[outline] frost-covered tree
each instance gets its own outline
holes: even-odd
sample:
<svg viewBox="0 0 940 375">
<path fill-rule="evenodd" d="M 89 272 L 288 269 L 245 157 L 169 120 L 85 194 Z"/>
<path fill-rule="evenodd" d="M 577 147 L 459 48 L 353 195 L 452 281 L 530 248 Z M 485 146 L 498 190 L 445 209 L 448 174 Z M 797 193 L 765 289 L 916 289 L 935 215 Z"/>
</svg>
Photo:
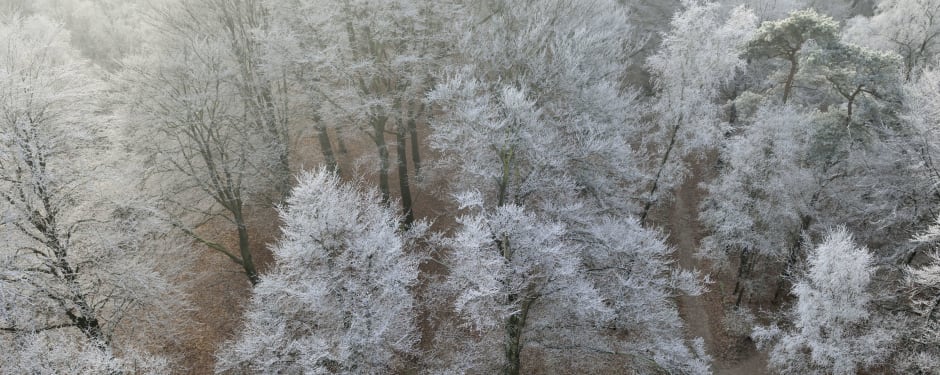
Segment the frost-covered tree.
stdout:
<svg viewBox="0 0 940 375">
<path fill-rule="evenodd" d="M 201 41 L 214 58 L 227 69 L 223 82 L 228 90 L 222 92 L 229 96 L 245 127 L 269 155 L 265 165 L 255 167 L 256 179 L 265 179 L 268 184 L 268 200 L 277 202 L 290 190 L 291 174 L 289 162 L 291 139 L 287 106 L 289 101 L 285 72 L 278 66 L 265 65 L 263 42 L 259 36 L 270 27 L 268 9 L 262 6 L 262 0 L 166 0 L 164 5 L 155 6 L 156 30 L 152 44 L 160 45 L 168 39 L 179 41 Z M 199 48 L 193 48 L 198 54 Z"/>
<path fill-rule="evenodd" d="M 827 48 L 832 43 L 838 41 L 839 33 L 839 23 L 828 16 L 819 14 L 813 9 L 793 11 L 786 19 L 764 22 L 747 45 L 747 57 L 751 59 L 762 59 L 781 60 L 786 67 L 782 70 L 783 78 L 778 80 L 775 75 L 773 80 L 783 84 L 782 95 L 782 102 L 787 103 L 791 97 L 793 86 L 800 68 L 801 53 L 805 44 L 811 40 L 822 48 Z"/>
<path fill-rule="evenodd" d="M 117 69 L 120 59 L 138 48 L 151 28 L 145 19 L 145 12 L 148 7 L 162 3 L 163 0 L 6 0 L 0 3 L 0 11 L 9 14 L 17 12 L 26 15 L 42 15 L 61 23 L 71 36 L 70 41 L 72 47 L 81 52 L 82 56 L 105 69 Z"/>
<path fill-rule="evenodd" d="M 896 54 L 874 50 L 848 43 L 833 43 L 826 47 L 816 46 L 802 55 L 800 63 L 805 68 L 801 74 L 806 80 L 828 88 L 832 92 L 836 102 L 845 105 L 845 127 L 853 126 L 857 123 L 892 122 L 891 115 L 899 109 L 900 95 L 900 62 Z M 868 116 L 854 116 L 857 111 Z"/>
<path fill-rule="evenodd" d="M 702 374 L 709 373 L 710 357 L 705 353 L 704 342 L 700 337 L 688 342 L 679 334 L 684 328 L 674 301 L 680 294 L 699 296 L 704 290 L 697 272 L 678 269 L 673 264 L 673 249 L 666 245 L 663 235 L 656 231 L 644 228 L 637 219 L 602 217 L 591 223 L 590 237 L 598 248 L 588 252 L 583 261 L 588 272 L 606 303 L 613 311 L 613 319 L 604 326 L 622 332 L 632 332 L 633 337 L 627 340 L 614 336 L 606 336 L 582 327 L 576 328 L 577 332 L 567 331 L 571 336 L 568 342 L 603 351 L 623 353 L 632 359 L 632 363 L 639 372 L 653 370 L 674 373 Z M 591 360 L 604 363 L 602 357 Z"/>
<path fill-rule="evenodd" d="M 794 11 L 787 19 L 765 22 L 748 45 L 746 56 L 758 72 L 771 71 L 770 82 L 762 83 L 764 76 L 750 77 L 757 80 L 757 87 L 769 86 L 769 92 L 776 92 L 781 80 L 783 84 L 783 104 L 797 99 L 797 104 L 819 107 L 823 112 L 830 111 L 829 106 L 846 107 L 844 117 L 847 124 L 857 120 L 855 114 L 866 113 L 878 118 L 878 112 L 889 113 L 896 109 L 899 101 L 900 61 L 896 55 L 890 52 L 872 49 L 840 40 L 840 28 L 838 23 L 829 16 L 821 15 L 813 10 Z M 775 67 L 782 63 L 789 67 Z M 863 123 L 872 119 L 864 118 Z M 801 89 L 793 92 L 794 87 Z"/>
<path fill-rule="evenodd" d="M 908 288 L 912 311 L 915 315 L 909 322 L 908 330 L 904 338 L 908 344 L 904 353 L 897 362 L 898 370 L 908 372 L 930 373 L 940 367 L 940 310 L 940 255 L 934 253 L 929 256 L 929 262 L 922 266 L 908 269 L 906 280 Z"/>
<path fill-rule="evenodd" d="M 705 184 L 708 193 L 701 206 L 700 218 L 709 231 L 702 244 L 701 253 L 721 265 L 737 265 L 737 300 L 763 295 L 777 285 L 777 297 L 784 283 L 777 276 L 789 274 L 790 266 L 803 257 L 805 239 L 817 239 L 824 235 L 825 229 L 841 223 L 860 233 L 859 240 L 877 251 L 878 255 L 887 259 L 909 254 L 912 246 L 905 239 L 929 211 L 932 191 L 929 182 L 916 167 L 915 155 L 907 151 L 910 138 L 899 131 L 877 125 L 857 125 L 847 129 L 842 114 L 810 112 L 792 107 L 779 107 L 765 102 L 759 106 L 755 114 L 747 116 L 740 134 L 734 136 L 720 152 L 720 174 L 712 181 Z"/>
<path fill-rule="evenodd" d="M 579 190 L 598 199 L 603 206 L 628 207 L 631 202 L 611 199 L 618 196 L 630 199 L 616 187 L 623 186 L 629 181 L 643 179 L 633 152 L 628 145 L 628 130 L 611 121 L 617 119 L 631 122 L 635 103 L 602 97 L 592 98 L 614 103 L 597 103 L 611 105 L 607 114 L 613 118 L 601 117 L 598 122 L 587 119 L 577 123 L 567 122 L 567 116 L 597 116 L 600 112 L 572 113 L 558 117 L 547 112 L 536 100 L 537 94 L 524 88 L 508 86 L 490 89 L 485 82 L 468 76 L 465 72 L 452 77 L 437 87 L 429 98 L 446 113 L 432 125 L 431 147 L 444 153 L 441 167 L 457 171 L 451 190 L 458 192 L 464 189 L 479 189 L 490 206 L 531 203 L 536 204 L 549 203 L 550 199 L 564 199 Z"/>
<path fill-rule="evenodd" d="M 932 254 L 930 264 L 909 270 L 907 281 L 911 289 L 913 306 L 920 319 L 914 320 L 915 329 L 912 340 L 916 343 L 913 354 L 910 358 L 910 364 L 924 372 L 935 370 L 940 366 L 940 354 L 937 349 L 940 345 L 940 256 Z"/>
<path fill-rule="evenodd" d="M 904 85 L 904 98 L 905 104 L 904 113 L 902 117 L 906 125 L 910 126 L 913 134 L 912 144 L 920 161 L 916 166 L 916 170 L 920 172 L 925 179 L 932 182 L 940 181 L 940 165 L 936 165 L 936 160 L 940 160 L 940 132 L 940 71 L 933 69 L 927 69 L 914 81 Z M 931 186 L 930 190 L 935 191 L 937 186 Z"/>
<path fill-rule="evenodd" d="M 122 153 L 114 151 L 107 136 L 108 119 L 97 101 L 103 86 L 93 70 L 69 47 L 68 34 L 60 26 L 43 17 L 6 16 L 0 23 L 0 238 L 0 341 L 5 349 L 0 355 L 0 369 L 5 373 L 37 373 L 145 371 L 164 372 L 167 362 L 144 352 L 134 361 L 134 351 L 152 349 L 146 345 L 159 342 L 161 333 L 173 332 L 172 323 L 186 302 L 176 286 L 169 283 L 167 274 L 181 271 L 164 257 L 177 250 L 178 243 L 161 233 L 165 230 L 120 182 L 126 181 L 112 163 Z"/>
<path fill-rule="evenodd" d="M 419 263 L 406 246 L 415 232 L 401 233 L 397 215 L 382 204 L 381 197 L 372 190 L 363 190 L 343 182 L 331 171 L 321 169 L 314 173 L 303 173 L 281 213 L 283 224 L 283 237 L 273 249 L 276 265 L 274 269 L 263 275 L 253 294 L 246 316 L 245 326 L 234 341 L 226 344 L 218 354 L 217 371 L 279 373 L 387 373 L 402 369 L 408 356 L 413 354 L 418 337 L 415 321 L 416 313 L 410 289 L 416 285 Z"/>
<path fill-rule="evenodd" d="M 144 187 L 163 196 L 171 221 L 185 233 L 211 249 L 222 253 L 242 267 L 250 282 L 255 283 L 258 277 L 252 256 L 249 234 L 247 207 L 254 202 L 270 203 L 266 194 L 281 189 L 285 144 L 274 139 L 265 119 L 271 107 L 252 102 L 255 95 L 268 96 L 245 87 L 252 74 L 243 71 L 244 63 L 232 56 L 232 40 L 209 37 L 215 32 L 203 30 L 191 8 L 174 9 L 184 15 L 176 17 L 164 13 L 158 34 L 154 35 L 143 53 L 125 59 L 118 81 L 129 146 L 142 156 L 149 180 Z M 213 219 L 227 220 L 234 228 L 238 239 L 237 249 L 232 249 L 215 239 L 204 237 L 194 228 Z M 214 3 L 187 5 L 210 12 L 200 6 L 211 7 Z"/>
<path fill-rule="evenodd" d="M 740 57 L 745 43 L 750 39 L 756 28 L 756 19 L 750 11 L 742 7 L 734 8 L 727 17 L 718 3 L 686 1 L 686 8 L 675 16 L 658 52 L 650 57 L 647 64 L 652 74 L 656 92 L 651 111 L 656 115 L 657 133 L 653 140 L 658 158 L 651 163 L 655 174 L 651 183 L 641 219 L 645 219 L 650 209 L 662 193 L 681 183 L 685 172 L 685 157 L 715 146 L 726 130 L 720 115 L 719 90 L 728 84 L 745 65 L 745 61 Z"/>
<path fill-rule="evenodd" d="M 743 5 L 751 9 L 759 17 L 760 21 L 774 20 L 785 18 L 791 13 L 802 9 L 815 9 L 818 13 L 826 14 L 838 20 L 842 20 L 861 13 L 870 13 L 870 5 L 868 1 L 852 0 L 730 0 L 720 2 L 725 6 L 731 7 Z"/>
<path fill-rule="evenodd" d="M 636 183 L 645 178 L 630 140 L 638 140 L 646 129 L 639 120 L 642 108 L 631 89 L 621 87 L 619 82 L 627 62 L 633 40 L 625 9 L 615 2 L 603 0 L 580 2 L 550 0 L 531 3 L 502 2 L 476 10 L 477 17 L 466 21 L 468 30 L 458 46 L 464 66 L 453 69 L 428 97 L 444 113 L 432 122 L 430 146 L 444 154 L 439 168 L 456 172 L 451 186 L 453 193 L 479 188 L 489 206 L 508 204 L 549 204 L 575 192 L 592 197 L 604 209 L 628 209 L 636 212 L 640 193 Z"/>
<path fill-rule="evenodd" d="M 744 132 L 734 137 L 721 149 L 722 171 L 716 179 L 706 185 L 708 193 L 702 204 L 700 219 L 711 232 L 702 242 L 702 254 L 719 264 L 737 259 L 739 267 L 735 290 L 739 303 L 745 291 L 761 285 L 749 285 L 749 270 L 756 266 L 757 259 L 766 259 L 776 262 L 785 261 L 811 222 L 824 180 L 820 180 L 812 168 L 811 143 L 816 131 L 813 116 L 791 107 L 768 106 L 758 110 Z"/>
<path fill-rule="evenodd" d="M 628 145 L 631 129 L 623 124 L 637 123 L 634 96 L 619 89 L 616 79 L 621 72 L 629 30 L 624 9 L 614 2 L 539 1 L 528 5 L 505 1 L 479 10 L 479 19 L 468 21 L 469 30 L 459 46 L 469 64 L 437 86 L 428 98 L 445 113 L 432 123 L 431 146 L 444 154 L 440 168 L 456 171 L 456 180 L 450 185 L 453 192 L 478 189 L 484 214 L 500 216 L 500 212 L 511 208 L 529 221 L 538 220 L 561 225 L 553 216 L 567 216 L 578 194 L 596 197 L 601 206 L 622 207 L 630 205 L 620 187 L 642 177 Z M 507 374 L 519 373 L 526 326 L 540 321 L 528 317 L 528 308 L 520 309 L 529 297 L 512 286 L 497 303 L 507 309 L 509 315 L 499 316 L 506 335 L 495 339 L 504 343 L 503 370 Z M 490 240 L 485 254 L 470 253 L 464 256 L 483 257 L 527 268 L 538 266 L 538 257 L 529 254 L 552 250 L 552 243 L 529 243 L 530 249 L 517 248 L 516 240 L 497 242 Z M 531 285 L 520 285 L 538 294 L 548 280 L 534 278 Z M 569 267 L 565 271 L 584 281 L 584 275 Z M 554 250 L 576 255 L 576 248 L 566 247 Z M 540 214 L 534 209 L 540 205 L 547 211 Z M 539 234 L 524 232 L 518 235 L 535 236 Z"/>
<path fill-rule="evenodd" d="M 721 2 L 723 6 L 730 8 L 737 6 L 744 6 L 751 9 L 760 22 L 785 18 L 790 13 L 794 11 L 807 8 L 804 0 L 731 0 Z"/>
<path fill-rule="evenodd" d="M 927 255 L 926 261 L 916 267 L 906 267 L 904 275 L 904 305 L 907 309 L 902 310 L 910 314 L 900 338 L 903 345 L 900 349 L 901 353 L 895 358 L 895 367 L 899 372 L 928 374 L 935 373 L 940 366 L 940 316 L 940 253 L 932 252 Z M 940 221 L 937 221 L 924 232 L 917 235 L 913 240 L 918 243 L 935 245 L 940 237 Z"/>
<path fill-rule="evenodd" d="M 633 91 L 620 84 L 634 41 L 625 8 L 613 1 L 581 1 L 548 0 L 525 3 L 509 1 L 475 6 L 465 36 L 458 46 L 464 66 L 454 67 L 427 98 L 442 112 L 432 122 L 431 147 L 443 154 L 439 168 L 453 172 L 449 190 L 463 197 L 461 204 L 475 210 L 463 217 L 462 229 L 448 245 L 454 255 L 445 262 L 452 268 L 447 279 L 468 329 L 477 331 L 456 337 L 485 343 L 457 351 L 451 370 L 469 368 L 485 372 L 519 373 L 529 353 L 546 353 L 558 359 L 558 367 L 587 371 L 597 364 L 616 360 L 622 366 L 645 366 L 697 373 L 707 370 L 707 359 L 701 358 L 681 340 L 647 340 L 639 336 L 617 336 L 628 329 L 673 331 L 672 337 L 681 337 L 681 323 L 671 303 L 645 321 L 633 303 L 676 293 L 676 284 L 665 281 L 675 276 L 695 286 L 694 279 L 652 260 L 648 274 L 649 285 L 613 282 L 631 279 L 629 263 L 654 247 L 640 249 L 615 243 L 624 239 L 594 228 L 616 226 L 629 233 L 646 232 L 632 219 L 615 219 L 616 224 L 605 225 L 607 217 L 629 217 L 642 209 L 643 183 L 650 180 L 643 169 L 642 157 L 631 147 L 649 132 L 640 118 L 642 110 Z M 465 293 L 458 287 L 473 280 L 487 283 L 470 289 L 483 291 Z M 472 247 L 464 241 L 467 231 L 473 235 Z M 482 314 L 488 323 L 481 326 L 476 322 Z M 448 336 L 439 336 L 436 341 L 446 345 Z M 474 306 L 462 303 L 473 296 Z M 567 280 L 566 286 L 556 285 L 557 280 Z"/>
<path fill-rule="evenodd" d="M 775 325 L 756 328 L 753 336 L 761 347 L 769 348 L 769 368 L 783 374 L 853 374 L 885 363 L 892 350 L 894 332 L 873 312 L 871 284 L 874 271 L 872 256 L 866 248 L 857 246 L 849 233 L 844 228 L 831 231 L 824 241 L 811 252 L 807 260 L 808 268 L 806 276 L 794 285 L 792 292 L 797 300 L 788 315 L 792 320 L 792 327 L 779 327 Z"/>
<path fill-rule="evenodd" d="M 509 204 L 501 206 L 491 212 L 480 212 L 463 216 L 459 220 L 461 228 L 445 245 L 452 251 L 447 260 L 449 274 L 447 278 L 448 289 L 458 292 L 453 307 L 468 328 L 480 333 L 485 340 L 477 344 L 482 352 L 504 349 L 504 360 L 496 363 L 454 363 L 449 366 L 483 367 L 476 371 L 502 370 L 506 374 L 520 374 L 524 333 L 528 341 L 540 333 L 533 326 L 557 327 L 573 320 L 591 319 L 602 322 L 610 312 L 586 276 L 579 258 L 577 246 L 562 240 L 565 230 L 563 225 L 542 219 L 518 206 Z M 478 196 L 468 195 L 462 199 L 461 205 L 478 211 L 482 202 Z M 505 330 L 505 337 L 491 333 Z"/>
<path fill-rule="evenodd" d="M 920 71 L 932 63 L 940 48 L 940 2 L 933 0 L 882 0 L 877 5 L 876 14 L 870 18 L 858 17 L 849 21 L 845 35 L 849 41 L 870 47 L 897 52 L 903 58 L 903 73 L 906 80 L 916 78 Z"/>
<path fill-rule="evenodd" d="M 137 353 L 127 352 L 118 359 L 112 351 L 103 350 L 87 342 L 76 342 L 72 335 L 54 332 L 23 334 L 10 341 L 2 340 L 8 352 L 0 359 L 0 374 L 56 374 L 60 373 L 81 374 L 114 374 L 125 373 L 159 374 L 168 373 L 173 369 L 165 359 L 153 356 L 141 356 Z"/>
<path fill-rule="evenodd" d="M 909 251 L 911 247 L 905 239 L 926 213 L 932 199 L 919 170 L 913 167 L 912 134 L 900 121 L 902 94 L 900 64 L 897 55 L 837 41 L 822 44 L 806 39 L 799 51 L 799 73 L 793 77 L 801 86 L 810 87 L 781 107 L 763 95 L 747 91 L 734 101 L 740 124 L 730 144 L 720 153 L 722 175 L 708 185 L 709 195 L 702 208 L 702 219 L 712 232 L 704 241 L 705 253 L 722 256 L 730 254 L 739 259 L 738 302 L 743 290 L 767 285 L 752 285 L 746 276 L 755 267 L 785 270 L 802 256 L 804 237 L 821 238 L 826 227 L 841 224 L 860 234 L 859 239 L 887 258 Z M 774 262 L 784 262 L 784 267 L 770 266 Z M 754 273 L 768 276 L 776 273 Z"/>
<path fill-rule="evenodd" d="M 572 231 L 565 226 L 516 205 L 505 205 L 487 211 L 479 194 L 465 194 L 460 197 L 461 206 L 470 212 L 458 218 L 460 229 L 443 243 L 450 252 L 445 262 L 448 267 L 445 288 L 454 293 L 453 306 L 463 326 L 477 339 L 472 349 L 446 354 L 444 368 L 455 371 L 519 373 L 523 367 L 522 350 L 545 352 L 547 367 L 570 371 L 600 371 L 607 366 L 627 366 L 639 371 L 660 371 L 708 374 L 708 357 L 699 341 L 691 350 L 681 335 L 682 323 L 672 299 L 678 291 L 697 294 L 702 288 L 694 274 L 676 271 L 670 264 L 671 251 L 657 233 L 644 228 L 634 219 L 600 218 L 592 227 L 593 245 L 571 239 Z M 630 339 L 607 334 L 611 330 L 630 333 Z"/>
<path fill-rule="evenodd" d="M 336 67 L 324 57 L 333 51 L 327 45 L 327 41 L 320 29 L 324 23 L 323 10 L 314 7 L 309 3 L 301 1 L 278 1 L 262 4 L 270 17 L 269 25 L 264 30 L 256 30 L 258 39 L 262 42 L 262 69 L 270 74 L 280 74 L 287 82 L 287 92 L 292 98 L 290 110 L 296 121 L 302 120 L 311 121 L 323 156 L 323 162 L 332 169 L 339 171 L 337 157 L 328 131 L 335 119 L 329 115 L 342 110 L 334 99 L 339 94 L 327 87 Z"/>
<path fill-rule="evenodd" d="M 272 62 L 288 65 L 314 109 L 312 114 L 327 164 L 336 166 L 327 132 L 327 123 L 337 127 L 359 129 L 372 141 L 377 151 L 379 188 L 387 202 L 390 194 L 389 174 L 392 169 L 390 146 L 396 147 L 395 158 L 404 222 L 409 226 L 413 220 L 412 199 L 408 161 L 409 153 L 416 168 L 420 168 L 418 123 L 423 123 L 432 114 L 421 99 L 434 86 L 433 77 L 450 58 L 454 33 L 449 24 L 455 17 L 456 1 L 441 1 L 364 0 L 337 1 L 292 0 L 267 2 L 277 26 L 269 35 L 275 46 L 269 47 Z M 396 138 L 391 146 L 387 140 L 390 134 Z"/>
<path fill-rule="evenodd" d="M 905 277 L 907 311 L 911 314 L 904 336 L 903 353 L 896 362 L 896 368 L 900 371 L 909 372 L 930 373 L 940 367 L 937 349 L 940 342 L 940 302 L 940 255 L 934 252 L 927 254 L 927 260 L 914 267 L 908 267 Z M 936 142 L 940 134 L 940 123 L 937 119 L 940 111 L 937 101 L 940 97 L 940 73 L 934 68 L 929 67 L 905 85 L 905 108 L 903 116 L 904 124 L 911 128 L 913 135 L 909 146 L 917 160 L 912 169 L 919 175 L 921 183 L 916 187 L 930 195 L 936 194 L 940 173 L 935 163 L 936 158 L 940 156 L 940 143 Z M 914 239 L 914 243 L 934 246 L 940 238 L 940 221 L 936 221 Z M 905 263 L 910 264 L 916 260 L 920 249 L 914 249 L 906 258 Z"/>
</svg>

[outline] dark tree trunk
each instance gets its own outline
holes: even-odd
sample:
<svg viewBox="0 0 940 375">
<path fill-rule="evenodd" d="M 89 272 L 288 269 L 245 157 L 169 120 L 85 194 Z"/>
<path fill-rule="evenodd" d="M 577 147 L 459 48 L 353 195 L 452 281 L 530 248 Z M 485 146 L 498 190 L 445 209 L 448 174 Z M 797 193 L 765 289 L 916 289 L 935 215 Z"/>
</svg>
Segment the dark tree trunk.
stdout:
<svg viewBox="0 0 940 375">
<path fill-rule="evenodd" d="M 745 250 L 741 252 L 740 261 L 733 294 L 736 296 L 735 301 L 735 306 L 740 306 L 744 292 L 744 287 L 743 278 L 749 274 L 751 264 L 749 250 Z"/>
<path fill-rule="evenodd" d="M 413 206 L 411 191 L 409 182 L 407 156 L 406 139 L 406 128 L 402 126 L 402 122 L 400 119 L 396 133 L 396 151 L 398 174 L 400 189 L 403 218 L 402 223 L 405 229 L 410 229 L 414 221 Z"/>
<path fill-rule="evenodd" d="M 71 297 L 71 302 L 75 304 L 78 311 L 70 310 L 65 313 L 69 319 L 87 338 L 91 340 L 98 349 L 102 350 L 106 350 L 108 345 L 108 341 L 104 334 L 99 321 L 90 307 L 84 295 L 80 294 L 76 294 Z"/>
<path fill-rule="evenodd" d="M 425 105 L 421 104 L 418 109 L 418 111 L 411 116 L 409 116 L 408 123 L 408 129 L 410 137 L 412 162 L 414 166 L 414 173 L 416 176 L 420 173 L 421 163 L 420 151 L 419 150 L 420 146 L 417 128 L 416 118 L 424 112 Z"/>
<path fill-rule="evenodd" d="M 99 321 L 94 310 L 88 302 L 78 283 L 77 275 L 73 268 L 64 257 L 65 251 L 54 250 L 56 254 L 63 254 L 55 262 L 55 266 L 61 274 L 70 292 L 69 300 L 76 306 L 66 311 L 66 314 L 70 321 L 88 338 L 93 341 L 96 347 L 102 350 L 106 350 L 108 343 L 107 337 L 104 334 Z"/>
<path fill-rule="evenodd" d="M 341 173 L 332 146 L 327 127 L 321 123 L 316 125 L 318 141 L 327 167 L 338 175 Z"/>
<path fill-rule="evenodd" d="M 851 125 L 853 115 L 854 103 L 858 94 L 862 92 L 863 86 L 858 86 L 852 94 L 847 97 L 847 116 L 845 126 L 848 127 Z"/>
<path fill-rule="evenodd" d="M 506 364 L 503 373 L 505 375 L 516 375 L 520 374 L 521 364 L 521 352 L 523 347 L 522 338 L 531 302 L 531 300 L 523 300 L 520 311 L 510 316 L 507 321 L 506 326 L 506 339 L 505 348 Z M 514 296 L 509 299 L 514 299 Z"/>
<path fill-rule="evenodd" d="M 75 325 L 87 338 L 91 340 L 98 349 L 107 350 L 108 341 L 102 329 L 96 313 L 88 301 L 78 282 L 78 275 L 67 259 L 67 250 L 53 233 L 43 231 L 49 240 L 47 244 L 53 251 L 55 258 L 51 263 L 52 273 L 57 276 L 65 283 L 69 293 L 67 298 L 74 306 L 65 312 L 71 323 Z M 42 226 L 36 226 L 40 229 L 49 229 Z M 54 224 L 54 219 L 50 219 L 50 224 Z"/>
<path fill-rule="evenodd" d="M 800 228 L 795 235 L 796 237 L 789 249 L 783 273 L 783 277 L 779 279 L 772 301 L 776 303 L 785 293 L 783 292 L 788 289 L 788 277 L 790 276 L 791 268 L 796 265 L 800 257 L 800 251 L 805 244 L 805 237 L 802 233 L 807 230 L 814 220 L 811 215 L 803 215 L 801 218 Z M 818 191 L 813 197 L 812 202 L 815 202 L 818 196 Z"/>
<path fill-rule="evenodd" d="M 338 146 L 338 150 L 340 154 L 344 155 L 348 153 L 348 150 L 346 145 L 345 140 L 341 131 L 337 129 L 336 131 L 336 135 Z"/>
<path fill-rule="evenodd" d="M 678 136 L 678 132 L 681 126 L 683 119 L 681 115 L 672 131 L 669 143 L 660 164 L 652 185 L 648 194 L 648 198 L 644 206 L 639 223 L 644 224 L 651 209 L 653 204 L 653 198 L 659 187 L 659 182 L 662 174 L 668 164 L 671 153 L 674 148 Z"/>
<path fill-rule="evenodd" d="M 280 145 L 281 149 L 278 150 L 278 169 L 275 173 L 275 189 L 279 196 L 279 200 L 288 196 L 291 188 L 291 176 L 289 156 L 290 154 L 290 141 L 287 133 L 286 126 L 282 120 L 277 114 L 277 110 L 270 87 L 263 85 L 259 89 L 259 100 L 262 107 L 264 129 L 271 139 L 270 141 Z"/>
<path fill-rule="evenodd" d="M 501 176 L 498 182 L 497 206 L 502 206 L 506 204 L 509 185 L 511 181 L 512 165 L 514 161 L 514 150 L 511 149 L 507 152 L 502 152 L 500 157 L 502 164 Z"/>
<path fill-rule="evenodd" d="M 786 104 L 789 99 L 797 71 L 799 70 L 796 52 L 793 52 L 790 57 L 790 67 L 784 89 L 783 98 L 783 103 Z"/>
<path fill-rule="evenodd" d="M 377 148 L 380 163 L 379 178 L 380 189 L 383 203 L 387 204 L 390 199 L 389 176 L 388 174 L 390 165 L 388 147 L 385 138 L 385 130 L 388 117 L 383 115 L 373 117 L 373 140 Z"/>
<path fill-rule="evenodd" d="M 30 224 L 40 232 L 44 240 L 44 244 L 52 251 L 53 258 L 44 261 L 53 275 L 65 283 L 68 290 L 67 299 L 74 305 L 65 312 L 71 323 L 75 325 L 86 337 L 92 340 L 97 348 L 101 350 L 107 350 L 108 341 L 97 318 L 97 314 L 92 305 L 88 303 L 87 298 L 79 283 L 77 271 L 68 260 L 68 249 L 65 245 L 68 241 L 62 241 L 58 233 L 58 228 L 56 212 L 51 195 L 44 185 L 40 184 L 36 187 L 45 216 L 35 211 L 30 217 Z M 36 152 L 35 159 L 32 153 L 27 153 L 24 161 L 30 170 L 46 172 L 46 159 L 44 154 Z M 23 191 L 19 189 L 20 197 L 24 196 Z M 58 302 L 64 305 L 64 301 L 60 300 Z"/>
<path fill-rule="evenodd" d="M 239 243 L 239 249 L 243 268 L 249 280 L 254 287 L 260 280 L 254 264 L 251 252 L 248 229 L 243 216 L 241 203 L 239 202 L 233 211 L 233 215 L 237 228 Z"/>
<path fill-rule="evenodd" d="M 286 149 L 286 144 L 285 149 L 278 155 L 278 166 L 279 170 L 275 180 L 277 185 L 275 189 L 278 195 L 278 201 L 282 201 L 290 194 L 291 186 L 291 178 L 289 156 Z"/>
</svg>

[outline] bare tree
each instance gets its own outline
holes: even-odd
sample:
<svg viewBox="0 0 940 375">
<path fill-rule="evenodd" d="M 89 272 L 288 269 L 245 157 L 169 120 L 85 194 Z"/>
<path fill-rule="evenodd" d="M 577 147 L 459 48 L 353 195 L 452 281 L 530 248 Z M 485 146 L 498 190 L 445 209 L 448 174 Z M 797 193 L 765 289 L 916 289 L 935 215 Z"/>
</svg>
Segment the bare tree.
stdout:
<svg viewBox="0 0 940 375">
<path fill-rule="evenodd" d="M 125 93 L 125 119 L 141 125 L 127 127 L 133 146 L 146 157 L 151 181 L 147 188 L 160 190 L 169 205 L 170 221 L 197 241 L 225 255 L 241 266 L 252 285 L 259 280 L 252 256 L 246 213 L 246 205 L 277 184 L 264 178 L 266 169 L 280 162 L 281 148 L 268 142 L 263 130 L 250 121 L 236 83 L 237 68 L 228 56 L 229 46 L 222 41 L 197 35 L 168 33 L 147 55 L 130 58 L 125 63 L 121 84 Z M 213 218 L 222 218 L 233 225 L 238 237 L 238 248 L 234 250 L 200 235 L 194 227 Z"/>
</svg>

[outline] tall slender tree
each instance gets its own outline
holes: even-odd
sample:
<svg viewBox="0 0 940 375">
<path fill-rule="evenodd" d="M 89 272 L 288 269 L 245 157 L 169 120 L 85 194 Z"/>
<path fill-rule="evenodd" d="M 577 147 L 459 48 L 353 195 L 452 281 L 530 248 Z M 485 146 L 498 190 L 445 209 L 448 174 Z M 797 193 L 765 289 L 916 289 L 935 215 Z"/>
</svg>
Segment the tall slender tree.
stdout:
<svg viewBox="0 0 940 375">
<path fill-rule="evenodd" d="M 271 187 L 270 180 L 264 178 L 267 167 L 278 162 L 281 149 L 271 145 L 261 130 L 245 117 L 246 113 L 236 85 L 237 66 L 228 58 L 229 46 L 216 39 L 208 39 L 176 32 L 168 25 L 169 31 L 143 55 L 126 59 L 120 82 L 124 97 L 124 120 L 146 125 L 127 127 L 133 147 L 146 158 L 151 181 L 146 187 L 156 190 L 166 198 L 168 220 L 194 239 L 210 248 L 223 254 L 242 267 L 252 285 L 258 281 L 258 272 L 254 263 L 248 225 L 247 206 L 252 199 L 260 199 Z M 230 222 L 237 233 L 238 247 L 233 250 L 215 240 L 200 234 L 195 227 L 216 217 Z"/>
<path fill-rule="evenodd" d="M 686 172 L 685 157 L 715 147 L 728 128 L 721 119 L 719 97 L 721 87 L 729 84 L 744 67 L 745 62 L 740 56 L 746 41 L 750 39 L 756 28 L 756 19 L 750 11 L 743 7 L 735 8 L 727 17 L 718 3 L 687 1 L 683 10 L 675 15 L 671 23 L 671 30 L 666 34 L 659 51 L 648 59 L 647 65 L 653 76 L 653 81 L 656 92 L 652 110 L 656 117 L 657 131 L 650 141 L 656 151 L 650 165 L 653 175 L 641 215 L 641 221 L 646 219 L 651 209 L 662 193 L 681 183 Z"/>
</svg>

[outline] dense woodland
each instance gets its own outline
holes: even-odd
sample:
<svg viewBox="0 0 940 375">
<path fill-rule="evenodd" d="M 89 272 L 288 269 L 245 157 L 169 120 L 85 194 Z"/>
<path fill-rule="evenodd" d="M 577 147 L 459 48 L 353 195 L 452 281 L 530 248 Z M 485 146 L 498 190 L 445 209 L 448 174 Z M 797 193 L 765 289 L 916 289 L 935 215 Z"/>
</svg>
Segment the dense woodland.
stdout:
<svg viewBox="0 0 940 375">
<path fill-rule="evenodd" d="M 0 374 L 333 374 L 758 374 L 940 374 L 940 28 L 940 0 L 817 1 L 805 0 L 172 0 L 0 0 L 0 359 Z"/>
</svg>

